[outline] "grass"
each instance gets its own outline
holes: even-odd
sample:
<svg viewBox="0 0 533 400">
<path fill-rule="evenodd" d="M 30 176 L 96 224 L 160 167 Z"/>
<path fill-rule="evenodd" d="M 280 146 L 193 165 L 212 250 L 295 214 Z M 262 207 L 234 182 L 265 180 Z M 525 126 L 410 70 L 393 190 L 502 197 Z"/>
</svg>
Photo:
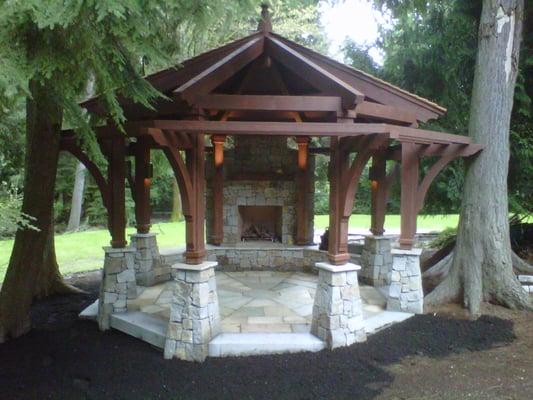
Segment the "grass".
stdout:
<svg viewBox="0 0 533 400">
<path fill-rule="evenodd" d="M 57 258 L 59 263 L 61 272 L 67 274 L 92 270 L 101 268 L 103 257 L 102 247 L 109 245 L 110 235 L 106 229 L 95 229 L 80 232 L 56 235 L 55 240 Z M 158 233 L 157 242 L 161 248 L 179 246 L 185 244 L 185 223 L 180 221 L 175 223 L 161 223 L 153 225 L 152 232 Z M 417 225 L 421 229 L 442 230 L 448 227 L 457 226 L 458 215 L 439 215 L 435 216 L 419 216 Z M 2 240 L 0 244 L 0 282 L 3 281 L 13 245 L 13 240 Z M 350 219 L 350 228 L 366 228 L 370 226 L 370 215 L 353 215 Z M 385 229 L 398 229 L 400 225 L 400 215 L 389 215 L 386 219 Z M 328 224 L 328 215 L 317 215 L 315 219 L 315 228 L 320 229 L 326 228 Z M 134 229 L 130 227 L 127 231 L 128 234 L 134 233 Z"/>
</svg>

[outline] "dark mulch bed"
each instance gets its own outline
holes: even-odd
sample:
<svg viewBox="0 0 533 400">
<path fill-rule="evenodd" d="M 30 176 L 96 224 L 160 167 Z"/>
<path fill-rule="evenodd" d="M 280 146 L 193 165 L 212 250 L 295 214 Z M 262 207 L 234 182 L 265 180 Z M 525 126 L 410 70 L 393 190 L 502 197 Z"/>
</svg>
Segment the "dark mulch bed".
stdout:
<svg viewBox="0 0 533 400">
<path fill-rule="evenodd" d="M 483 317 L 475 322 L 428 316 L 418 316 L 370 337 L 366 343 L 332 351 L 256 357 L 209 359 L 201 364 L 164 360 L 161 352 L 142 342 L 115 331 L 99 332 L 95 323 L 77 320 L 77 313 L 97 297 L 97 280 L 77 283 L 91 294 L 48 299 L 35 305 L 33 309 L 34 328 L 29 334 L 0 346 L 0 399 L 259 399 L 372 399 L 393 382 L 394 378 L 385 367 L 411 356 L 439 358 L 455 353 L 474 352 L 510 343 L 515 339 L 512 322 L 494 317 Z"/>
</svg>

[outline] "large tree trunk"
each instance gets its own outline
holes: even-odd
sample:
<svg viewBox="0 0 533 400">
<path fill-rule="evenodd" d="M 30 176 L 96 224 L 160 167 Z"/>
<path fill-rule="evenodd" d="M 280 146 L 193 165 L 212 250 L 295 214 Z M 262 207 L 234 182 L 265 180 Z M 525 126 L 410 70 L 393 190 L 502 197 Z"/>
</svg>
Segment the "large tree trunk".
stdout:
<svg viewBox="0 0 533 400">
<path fill-rule="evenodd" d="M 64 284 L 57 265 L 54 244 L 53 213 L 54 190 L 59 150 L 59 135 L 61 127 L 62 108 L 50 99 L 51 90 L 32 81 L 30 87 L 32 97 L 27 99 L 27 121 L 25 173 L 22 212 L 35 217 L 34 225 L 40 230 L 19 229 L 16 234 L 14 245 L 4 282 L 0 294 L 0 343 L 10 337 L 17 337 L 28 331 L 31 326 L 29 311 L 33 299 L 73 290 Z"/>
<path fill-rule="evenodd" d="M 183 217 L 181 201 L 181 197 L 179 191 L 179 187 L 175 178 L 173 178 L 173 188 L 172 207 L 172 211 L 170 219 L 171 222 L 175 222 L 182 221 L 184 217 Z"/>
<path fill-rule="evenodd" d="M 67 228 L 66 230 L 69 232 L 77 231 L 79 229 L 80 225 L 82 211 L 83 199 L 83 195 L 85 184 L 86 171 L 86 167 L 82 163 L 78 161 L 76 166 L 75 179 L 72 196 L 70 213 Z"/>
<path fill-rule="evenodd" d="M 479 44 L 471 106 L 469 133 L 474 141 L 485 146 L 483 152 L 467 166 L 460 220 L 452 267 L 448 276 L 437 288 L 426 297 L 425 304 L 429 306 L 462 299 L 472 317 L 479 316 L 481 301 L 495 302 L 511 308 L 531 308 L 528 294 L 522 289 L 513 272 L 509 233 L 507 183 L 509 156 L 509 130 L 518 65 L 524 5 L 523 0 L 484 0 L 479 32 Z"/>
</svg>

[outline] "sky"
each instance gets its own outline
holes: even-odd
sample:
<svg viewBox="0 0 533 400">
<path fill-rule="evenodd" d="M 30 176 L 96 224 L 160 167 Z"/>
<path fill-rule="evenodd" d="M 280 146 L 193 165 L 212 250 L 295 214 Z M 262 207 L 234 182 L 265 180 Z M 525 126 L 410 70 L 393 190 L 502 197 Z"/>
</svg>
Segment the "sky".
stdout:
<svg viewBox="0 0 533 400">
<path fill-rule="evenodd" d="M 324 27 L 329 39 L 331 43 L 329 51 L 331 56 L 341 61 L 343 57 L 340 48 L 346 37 L 348 37 L 357 43 L 363 45 L 371 45 L 375 42 L 379 35 L 378 29 L 379 25 L 389 25 L 387 17 L 373 8 L 370 0 L 340 0 L 332 4 L 332 1 L 325 1 L 320 4 L 321 18 L 321 22 Z M 378 48 L 373 47 L 369 53 L 377 63 L 381 64 L 384 59 Z"/>
</svg>

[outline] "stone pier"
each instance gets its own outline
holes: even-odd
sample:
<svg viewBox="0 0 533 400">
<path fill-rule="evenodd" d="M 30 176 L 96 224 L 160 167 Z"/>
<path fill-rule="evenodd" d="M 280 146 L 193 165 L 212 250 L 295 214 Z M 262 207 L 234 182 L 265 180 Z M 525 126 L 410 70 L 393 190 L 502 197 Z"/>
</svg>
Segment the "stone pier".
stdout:
<svg viewBox="0 0 533 400">
<path fill-rule="evenodd" d="M 392 266 L 391 243 L 391 239 L 383 236 L 365 236 L 364 245 L 361 256 L 361 266 L 362 268 L 360 274 L 361 280 L 373 286 L 385 286 L 390 284 L 389 277 Z"/>
<path fill-rule="evenodd" d="M 137 233 L 130 236 L 131 240 L 131 246 L 135 251 L 134 263 L 136 280 L 140 286 L 151 286 L 158 283 L 168 281 L 170 278 L 171 267 L 163 263 L 159 251 L 155 233 L 141 234 Z"/>
<path fill-rule="evenodd" d="M 104 247 L 105 254 L 102 281 L 98 305 L 98 322 L 101 330 L 105 330 L 109 329 L 109 323 L 110 315 L 114 313 L 123 312 L 127 311 L 127 300 L 136 298 L 137 294 L 134 266 L 134 259 L 135 249 L 129 248 L 118 248 Z"/>
<path fill-rule="evenodd" d="M 189 361 L 203 361 L 208 355 L 208 344 L 220 331 L 220 321 L 219 308 L 214 267 L 218 264 L 208 261 L 198 265 L 192 265 L 180 263 L 173 265 L 175 280 L 175 285 L 164 351 L 164 355 L 166 359 L 176 358 Z"/>
<path fill-rule="evenodd" d="M 393 260 L 392 269 L 390 272 L 390 280 L 389 295 L 387 301 L 387 309 L 393 311 L 399 311 L 411 313 L 423 313 L 423 296 L 422 279 L 420 267 L 420 257 L 422 249 L 403 250 L 401 249 L 394 249 L 391 251 Z"/>
<path fill-rule="evenodd" d="M 361 342 L 367 340 L 363 322 L 362 305 L 357 276 L 360 266 L 350 263 L 338 266 L 327 263 L 317 263 L 316 265 L 319 270 L 318 283 L 314 301 L 311 333 L 324 341 L 330 349 L 350 345 L 356 342 Z"/>
</svg>

